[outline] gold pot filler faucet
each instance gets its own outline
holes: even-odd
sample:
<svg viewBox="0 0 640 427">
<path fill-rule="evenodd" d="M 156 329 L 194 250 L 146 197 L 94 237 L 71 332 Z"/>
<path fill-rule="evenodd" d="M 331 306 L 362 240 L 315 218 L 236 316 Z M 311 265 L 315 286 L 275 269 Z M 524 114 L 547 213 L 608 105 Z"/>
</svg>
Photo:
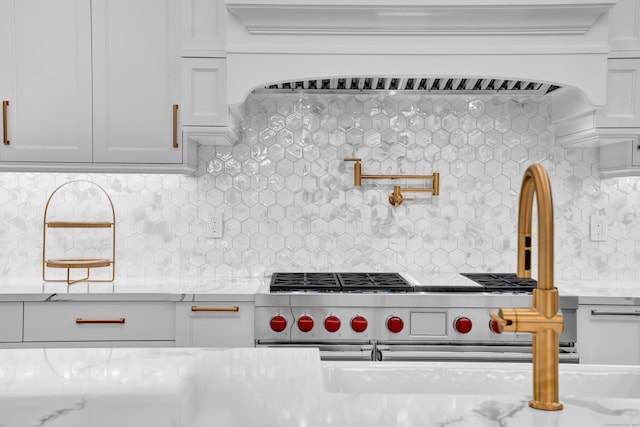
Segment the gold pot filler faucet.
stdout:
<svg viewBox="0 0 640 427">
<path fill-rule="evenodd" d="M 538 213 L 538 286 L 532 291 L 533 302 L 531 308 L 501 308 L 497 314 L 489 314 L 496 321 L 501 332 L 526 332 L 532 334 L 533 370 L 533 398 L 529 403 L 530 407 L 543 410 L 560 410 L 564 407 L 559 400 L 558 386 L 559 336 L 563 329 L 563 317 L 558 312 L 558 290 L 554 287 L 553 258 L 554 243 L 552 195 L 548 176 L 544 168 L 538 164 L 533 164 L 525 171 L 520 192 L 518 216 L 517 278 L 531 278 L 531 265 L 533 197 L 535 192 Z"/>
</svg>

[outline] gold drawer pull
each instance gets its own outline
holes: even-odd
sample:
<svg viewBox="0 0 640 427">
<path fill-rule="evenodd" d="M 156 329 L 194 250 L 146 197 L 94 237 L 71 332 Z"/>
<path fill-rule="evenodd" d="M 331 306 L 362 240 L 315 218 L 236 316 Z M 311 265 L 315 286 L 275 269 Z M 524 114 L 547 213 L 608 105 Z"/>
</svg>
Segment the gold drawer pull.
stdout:
<svg viewBox="0 0 640 427">
<path fill-rule="evenodd" d="M 113 319 L 84 319 L 80 317 L 79 317 L 75 320 L 76 324 L 124 324 L 125 322 L 125 318 Z"/>
<path fill-rule="evenodd" d="M 192 306 L 191 309 L 192 312 L 196 312 L 200 311 L 207 312 L 239 312 L 239 308 L 238 306 L 228 307 L 208 307 Z"/>
<path fill-rule="evenodd" d="M 177 104 L 173 104 L 173 148 L 178 148 L 179 146 L 177 140 L 177 129 L 178 113 L 179 105 Z"/>
<path fill-rule="evenodd" d="M 2 111 L 3 133 L 3 141 L 4 145 L 10 145 L 10 142 L 8 138 L 8 133 L 7 112 L 7 108 L 9 104 L 9 100 L 3 100 L 2 103 Z"/>
</svg>

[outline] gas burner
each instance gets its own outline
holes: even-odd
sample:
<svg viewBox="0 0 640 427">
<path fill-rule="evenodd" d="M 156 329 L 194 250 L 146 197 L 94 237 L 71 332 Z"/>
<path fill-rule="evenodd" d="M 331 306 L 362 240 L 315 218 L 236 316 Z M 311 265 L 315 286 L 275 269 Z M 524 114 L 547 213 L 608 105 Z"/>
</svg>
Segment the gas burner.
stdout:
<svg viewBox="0 0 640 427">
<path fill-rule="evenodd" d="M 516 274 L 510 273 L 460 273 L 461 275 L 470 279 L 483 286 L 486 292 L 530 292 L 537 287 L 537 282 L 535 279 L 525 278 L 518 278 Z"/>
<path fill-rule="evenodd" d="M 399 273 L 289 273 L 277 272 L 272 275 L 270 287 L 270 292 L 336 292 L 363 293 L 382 292 L 386 293 L 397 292 L 413 292 L 413 288 Z"/>
<path fill-rule="evenodd" d="M 408 292 L 413 291 L 412 286 L 401 276 L 397 273 L 340 273 L 338 276 L 342 285 L 342 291 L 351 292 L 366 292 L 370 291 L 379 292 Z"/>
<path fill-rule="evenodd" d="M 273 273 L 270 286 L 270 292 L 294 292 L 298 291 L 317 292 L 338 292 L 342 289 L 336 274 L 332 273 Z"/>
</svg>

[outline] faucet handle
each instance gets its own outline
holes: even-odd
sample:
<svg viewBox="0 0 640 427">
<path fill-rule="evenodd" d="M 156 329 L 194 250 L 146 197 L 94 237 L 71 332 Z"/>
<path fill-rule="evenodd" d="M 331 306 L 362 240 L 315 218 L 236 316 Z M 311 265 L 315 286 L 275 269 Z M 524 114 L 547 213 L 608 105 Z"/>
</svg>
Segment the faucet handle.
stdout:
<svg viewBox="0 0 640 427">
<path fill-rule="evenodd" d="M 510 324 L 511 324 L 511 322 L 507 320 L 504 319 L 497 314 L 490 311 L 489 315 L 496 323 L 501 334 L 503 332 L 504 328 Z"/>
</svg>

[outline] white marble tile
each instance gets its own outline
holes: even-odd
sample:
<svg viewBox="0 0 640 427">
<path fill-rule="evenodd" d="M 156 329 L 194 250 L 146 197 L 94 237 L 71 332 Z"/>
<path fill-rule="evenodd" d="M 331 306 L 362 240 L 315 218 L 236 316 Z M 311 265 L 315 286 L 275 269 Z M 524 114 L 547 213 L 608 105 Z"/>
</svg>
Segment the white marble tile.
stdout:
<svg viewBox="0 0 640 427">
<path fill-rule="evenodd" d="M 482 243 L 497 240 L 515 242 L 516 202 L 523 171 L 532 162 L 541 162 L 550 173 L 555 204 L 556 280 L 640 280 L 640 196 L 640 177 L 601 180 L 597 173 L 597 148 L 564 148 L 555 142 L 555 130 L 550 118 L 551 99 L 545 97 L 369 95 L 257 94 L 246 99 L 241 142 L 231 147 L 199 147 L 202 169 L 193 177 L 128 174 L 0 174 L 0 274 L 4 277 L 39 277 L 41 273 L 42 220 L 46 198 L 59 185 L 72 180 L 86 179 L 101 185 L 114 199 L 117 221 L 117 274 L 119 278 L 152 276 L 204 278 L 251 274 L 258 276 L 270 271 L 371 270 L 402 271 L 515 271 L 515 244 L 493 248 Z M 441 196 L 417 195 L 418 200 L 393 209 L 387 203 L 389 183 L 366 183 L 360 188 L 352 187 L 353 166 L 341 160 L 353 156 L 362 157 L 365 173 L 441 173 Z M 52 241 L 63 256 L 93 256 L 106 247 L 97 236 L 84 234 L 78 236 L 58 235 Z M 590 242 L 588 218 L 594 214 L 606 215 L 609 238 L 604 242 Z M 211 212 L 223 212 L 225 235 L 219 240 L 207 236 L 207 222 Z M 79 213 L 95 216 L 95 196 L 84 190 L 77 193 Z M 393 240 L 399 231 L 406 238 L 419 237 L 423 243 L 404 246 Z M 72 205 L 55 206 L 63 214 Z M 400 225 L 408 223 L 417 225 L 413 230 Z"/>
</svg>

